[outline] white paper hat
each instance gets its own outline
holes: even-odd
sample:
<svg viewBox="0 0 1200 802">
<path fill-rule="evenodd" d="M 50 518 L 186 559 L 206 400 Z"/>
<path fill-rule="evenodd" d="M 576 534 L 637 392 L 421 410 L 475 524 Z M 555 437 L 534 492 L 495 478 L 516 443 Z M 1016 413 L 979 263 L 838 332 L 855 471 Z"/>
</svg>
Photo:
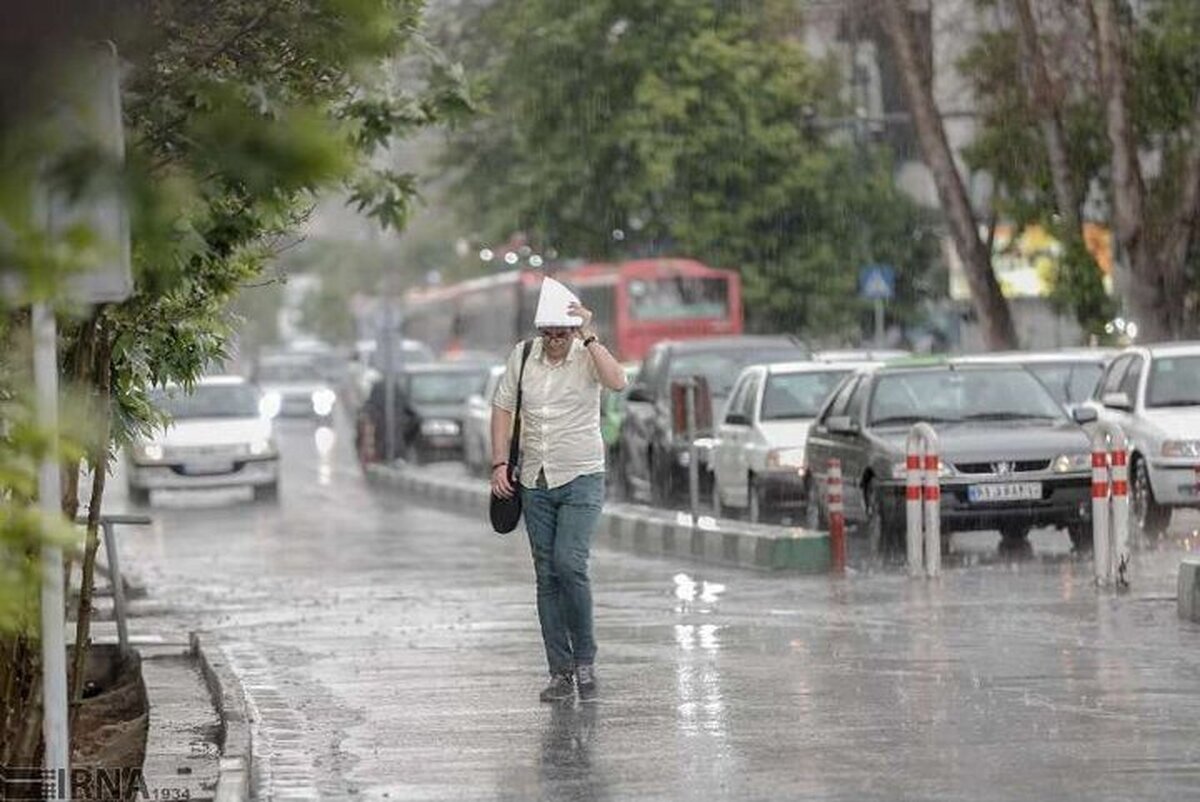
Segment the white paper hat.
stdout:
<svg viewBox="0 0 1200 802">
<path fill-rule="evenodd" d="M 543 281 L 535 314 L 535 327 L 539 328 L 552 327 L 576 327 L 581 326 L 583 322 L 582 318 L 568 314 L 567 310 L 570 304 L 579 303 L 579 299 L 565 286 L 556 280 L 547 277 Z"/>
</svg>

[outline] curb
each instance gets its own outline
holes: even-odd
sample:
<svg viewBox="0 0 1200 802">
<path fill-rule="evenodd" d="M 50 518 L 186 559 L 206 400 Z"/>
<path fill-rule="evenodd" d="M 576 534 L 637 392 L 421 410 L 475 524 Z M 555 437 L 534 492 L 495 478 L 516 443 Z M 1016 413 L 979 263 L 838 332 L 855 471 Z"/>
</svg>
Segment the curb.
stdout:
<svg viewBox="0 0 1200 802">
<path fill-rule="evenodd" d="M 218 784 L 214 796 L 215 802 L 244 802 L 249 799 L 252 762 L 252 741 L 245 698 L 240 684 L 223 655 L 217 650 L 207 648 L 199 633 L 191 632 L 189 638 L 191 650 L 199 661 L 201 670 L 222 723 Z"/>
<path fill-rule="evenodd" d="M 1192 557 L 1182 560 L 1179 571 L 1177 588 L 1178 604 L 1178 612 L 1180 617 L 1191 621 L 1200 623 L 1200 561 Z"/>
<path fill-rule="evenodd" d="M 781 526 L 759 525 L 701 516 L 694 527 L 687 513 L 660 510 L 640 505 L 606 503 L 596 532 L 596 542 L 610 549 L 648 556 L 683 558 L 708 564 L 730 566 L 765 571 L 789 571 L 803 573 L 823 573 L 829 571 L 832 564 L 828 533 Z M 481 481 L 447 477 L 433 477 L 409 468 L 369 465 L 366 474 L 372 483 L 394 488 L 425 503 L 459 512 L 472 511 L 486 517 L 491 493 Z"/>
</svg>

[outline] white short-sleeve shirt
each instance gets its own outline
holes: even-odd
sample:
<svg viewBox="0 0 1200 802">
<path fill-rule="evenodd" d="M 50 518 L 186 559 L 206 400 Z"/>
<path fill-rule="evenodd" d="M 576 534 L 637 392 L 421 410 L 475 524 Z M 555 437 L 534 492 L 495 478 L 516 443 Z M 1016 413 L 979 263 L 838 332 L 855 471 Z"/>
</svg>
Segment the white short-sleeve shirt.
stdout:
<svg viewBox="0 0 1200 802">
<path fill-rule="evenodd" d="M 579 476 L 605 471 L 605 452 L 600 429 L 600 400 L 601 384 L 592 357 L 577 338 L 573 341 L 565 359 L 556 365 L 545 361 L 540 337 L 535 340 L 525 369 L 523 383 L 520 482 L 526 487 L 535 487 L 539 472 L 544 471 L 548 488 L 559 487 Z M 523 344 L 517 344 L 508 358 L 505 373 L 494 394 L 493 405 L 511 413 L 516 407 L 517 378 L 520 372 Z"/>
</svg>

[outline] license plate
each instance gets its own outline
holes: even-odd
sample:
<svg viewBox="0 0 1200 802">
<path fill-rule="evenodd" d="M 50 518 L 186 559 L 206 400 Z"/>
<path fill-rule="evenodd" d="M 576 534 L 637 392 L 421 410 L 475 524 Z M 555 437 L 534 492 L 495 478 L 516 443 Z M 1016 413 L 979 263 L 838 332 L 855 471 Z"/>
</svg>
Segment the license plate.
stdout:
<svg viewBox="0 0 1200 802">
<path fill-rule="evenodd" d="M 1036 501 L 1042 499 L 1042 488 L 1041 483 L 1035 482 L 1025 483 L 1004 483 L 977 485 L 973 485 L 968 488 L 968 500 L 973 503 L 984 503 L 1022 501 Z"/>
<path fill-rule="evenodd" d="M 183 472 L 190 475 L 200 475 L 230 473 L 233 469 L 233 463 L 228 461 L 214 460 L 194 460 L 183 463 Z"/>
</svg>

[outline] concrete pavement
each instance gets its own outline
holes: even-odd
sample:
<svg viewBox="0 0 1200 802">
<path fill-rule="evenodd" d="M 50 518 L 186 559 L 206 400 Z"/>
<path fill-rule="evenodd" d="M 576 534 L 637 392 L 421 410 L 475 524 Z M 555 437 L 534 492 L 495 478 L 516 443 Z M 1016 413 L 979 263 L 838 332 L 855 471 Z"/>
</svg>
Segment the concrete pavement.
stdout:
<svg viewBox="0 0 1200 802">
<path fill-rule="evenodd" d="M 149 587 L 134 627 L 199 628 L 224 651 L 255 709 L 255 761 L 262 798 L 477 799 L 773 798 L 784 799 L 1182 799 L 1199 794 L 1200 625 L 1178 619 L 1174 589 L 1179 558 L 1200 541 L 1186 526 L 1135 561 L 1131 593 L 1120 596 L 1094 590 L 1088 560 L 1073 556 L 1059 533 L 1036 533 L 1027 549 L 1000 553 L 995 535 L 957 536 L 940 582 L 912 582 L 897 569 L 860 566 L 845 579 L 772 575 L 597 550 L 593 559 L 602 700 L 590 707 L 549 707 L 535 701 L 545 671 L 533 605 L 532 569 L 523 536 L 494 536 L 478 515 L 432 510 L 363 482 L 345 437 L 301 423 L 285 422 L 283 495 L 279 506 L 260 505 L 234 493 L 173 494 L 154 499 L 155 527 L 127 534 L 124 556 Z"/>
</svg>

